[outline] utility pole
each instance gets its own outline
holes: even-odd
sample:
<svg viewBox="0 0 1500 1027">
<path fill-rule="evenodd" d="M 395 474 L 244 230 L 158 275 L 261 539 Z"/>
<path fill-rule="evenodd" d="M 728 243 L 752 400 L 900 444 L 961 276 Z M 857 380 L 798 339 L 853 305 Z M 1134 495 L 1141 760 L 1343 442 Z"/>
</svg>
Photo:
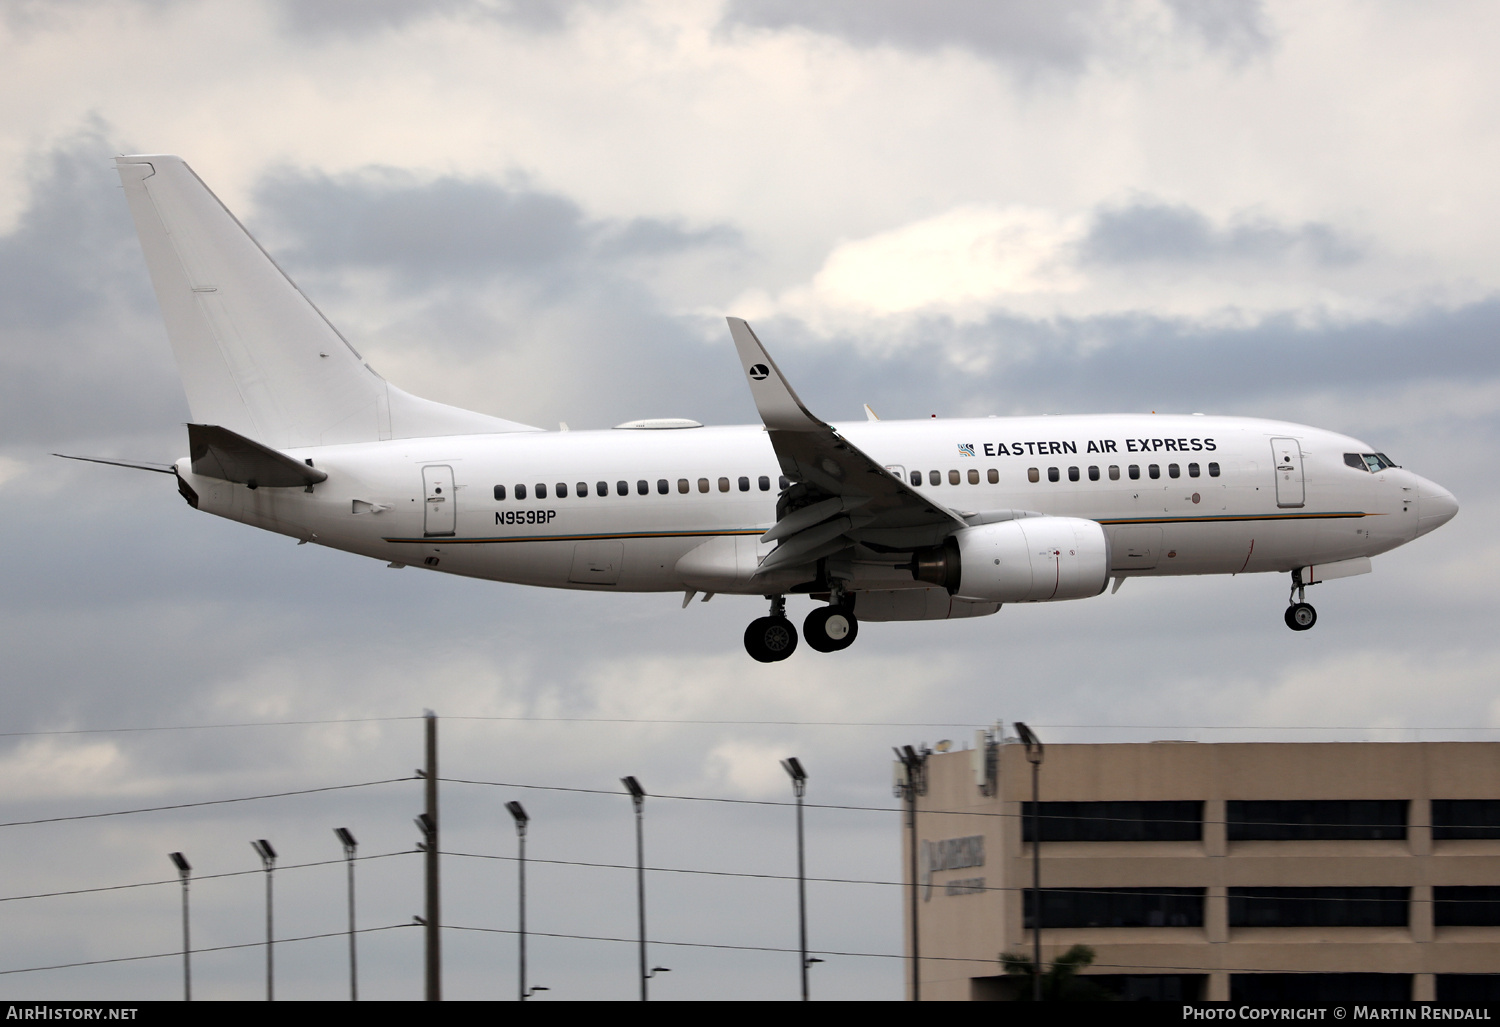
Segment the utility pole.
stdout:
<svg viewBox="0 0 1500 1027">
<path fill-rule="evenodd" d="M 898 771 L 894 789 L 896 797 L 906 799 L 908 810 L 909 851 L 911 879 L 910 912 L 912 956 L 912 1001 L 920 1001 L 920 956 L 919 933 L 919 882 L 917 816 L 917 797 L 927 791 L 925 768 L 928 751 L 925 745 L 920 753 L 909 745 L 894 750 L 902 769 Z"/>
<path fill-rule="evenodd" d="M 643 805 L 646 794 L 634 775 L 620 779 L 631 797 L 636 819 L 638 906 L 638 929 L 639 939 L 638 948 L 641 1001 L 648 1001 L 648 975 L 646 967 L 646 930 L 643 845 Z"/>
<path fill-rule="evenodd" d="M 1040 861 L 1041 823 L 1039 797 L 1039 771 L 1044 755 L 1044 748 L 1041 742 L 1024 723 L 1016 722 L 1015 727 L 1025 747 L 1026 757 L 1032 766 L 1033 798 L 1032 802 L 1033 900 L 1034 967 L 1033 978 L 1033 1001 L 1042 1001 L 1041 933 L 1042 929 L 1042 893 L 1040 887 Z"/>
<path fill-rule="evenodd" d="M 425 929 L 425 997 L 427 1001 L 442 1001 L 440 913 L 437 716 L 433 711 L 427 709 L 424 713 L 425 723 L 425 769 L 417 773 L 425 780 L 425 810 L 416 822 L 424 836 L 423 848 L 425 853 L 425 917 L 422 921 Z"/>
<path fill-rule="evenodd" d="M 808 973 L 810 965 L 807 948 L 807 920 L 806 913 L 804 832 L 803 817 L 803 799 L 806 787 L 807 775 L 798 758 L 791 757 L 780 762 L 791 779 L 796 800 L 797 820 L 799 934 L 801 993 L 802 1001 L 809 1001 L 809 978 Z"/>
<path fill-rule="evenodd" d="M 178 870 L 182 886 L 183 959 L 184 963 L 184 1001 L 191 1001 L 190 942 L 189 898 L 189 880 L 192 867 L 182 852 L 172 852 L 169 857 Z"/>
</svg>

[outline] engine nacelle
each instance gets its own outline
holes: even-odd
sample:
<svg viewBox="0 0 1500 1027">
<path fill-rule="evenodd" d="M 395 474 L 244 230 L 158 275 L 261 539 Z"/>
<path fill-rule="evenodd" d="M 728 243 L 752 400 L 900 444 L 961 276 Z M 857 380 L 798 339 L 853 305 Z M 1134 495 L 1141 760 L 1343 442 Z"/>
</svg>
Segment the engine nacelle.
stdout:
<svg viewBox="0 0 1500 1027">
<path fill-rule="evenodd" d="M 1109 540 L 1099 522 L 1077 518 L 1047 516 L 1024 518 L 966 528 L 949 537 L 942 546 L 914 553 L 913 577 L 944 587 L 955 597 L 980 602 L 1036 602 L 1083 598 L 1101 593 L 1108 584 L 1111 559 Z"/>
</svg>

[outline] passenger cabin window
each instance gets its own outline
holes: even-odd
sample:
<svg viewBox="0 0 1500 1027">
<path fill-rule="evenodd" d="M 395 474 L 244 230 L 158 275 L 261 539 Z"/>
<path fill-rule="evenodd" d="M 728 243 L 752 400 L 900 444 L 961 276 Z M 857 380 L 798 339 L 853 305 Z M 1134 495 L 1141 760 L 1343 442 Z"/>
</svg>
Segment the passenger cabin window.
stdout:
<svg viewBox="0 0 1500 1027">
<path fill-rule="evenodd" d="M 783 475 L 778 477 L 779 489 L 784 490 L 790 487 L 789 479 Z"/>
<path fill-rule="evenodd" d="M 1168 465 L 1168 471 L 1169 477 L 1174 479 L 1179 478 L 1181 474 L 1179 464 L 1173 463 Z"/>
<path fill-rule="evenodd" d="M 987 470 L 987 481 L 991 484 L 997 484 L 999 480 L 999 474 L 997 469 L 992 467 Z"/>
<path fill-rule="evenodd" d="M 909 471 L 910 484 L 914 486 L 922 486 L 922 476 L 921 472 L 917 470 Z"/>
<path fill-rule="evenodd" d="M 980 481 L 979 472 L 975 469 L 970 469 L 967 473 L 968 483 L 977 485 Z"/>
<path fill-rule="evenodd" d="M 494 499 L 497 501 L 502 501 L 506 499 L 506 487 L 502 485 L 496 485 L 494 488 Z"/>
<path fill-rule="evenodd" d="M 770 480 L 768 476 L 761 475 L 758 480 L 758 486 L 761 491 L 770 491 Z"/>
<path fill-rule="evenodd" d="M 539 483 L 535 485 L 537 499 L 543 499 L 547 498 L 547 486 L 543 483 Z"/>
<path fill-rule="evenodd" d="M 1189 477 L 1196 478 L 1200 476 L 1200 465 L 1196 463 L 1190 463 L 1188 466 L 1188 473 Z"/>
<path fill-rule="evenodd" d="M 627 496 L 629 493 L 629 489 L 628 482 L 621 480 L 616 482 L 616 494 L 620 496 Z"/>
<path fill-rule="evenodd" d="M 1035 467 L 1028 468 L 1027 474 L 1028 480 L 1032 483 L 1037 483 L 1040 479 L 1039 469 Z"/>
<path fill-rule="evenodd" d="M 1148 466 L 1148 474 L 1151 479 L 1160 479 L 1160 465 L 1152 464 Z"/>
<path fill-rule="evenodd" d="M 698 481 L 698 492 L 705 494 L 710 491 L 710 483 L 708 478 L 700 478 Z"/>
<path fill-rule="evenodd" d="M 1129 465 L 1128 470 L 1128 475 L 1131 480 L 1138 480 L 1140 477 L 1140 469 L 1139 465 Z"/>
<path fill-rule="evenodd" d="M 1216 462 L 1210 462 L 1208 466 L 1209 477 L 1216 477 L 1220 476 L 1220 465 Z"/>
<path fill-rule="evenodd" d="M 1076 482 L 1080 480 L 1080 469 L 1076 466 L 1070 466 L 1068 469 L 1068 477 L 1071 482 Z"/>
<path fill-rule="evenodd" d="M 948 479 L 950 484 L 955 486 L 961 483 L 960 471 L 951 468 L 948 472 Z"/>
<path fill-rule="evenodd" d="M 568 487 L 566 483 L 560 482 L 555 485 L 556 491 L 555 495 L 559 498 L 567 498 L 568 494 Z"/>
<path fill-rule="evenodd" d="M 642 496 L 649 495 L 649 481 L 642 479 L 637 481 L 637 493 Z"/>
<path fill-rule="evenodd" d="M 677 485 L 679 494 L 687 494 L 690 490 L 690 483 L 688 479 L 682 478 L 684 479 L 679 479 Z"/>
<path fill-rule="evenodd" d="M 657 484 L 657 491 L 659 494 L 666 495 L 669 491 L 669 483 L 667 479 L 658 479 Z"/>
<path fill-rule="evenodd" d="M 1048 478 L 1049 482 L 1056 482 L 1060 481 L 1060 469 L 1054 466 L 1048 468 Z"/>
<path fill-rule="evenodd" d="M 1100 470 L 1098 466 L 1090 466 L 1088 469 L 1088 476 L 1090 481 L 1096 481 L 1100 480 Z"/>
<path fill-rule="evenodd" d="M 527 497 L 526 485 L 522 484 L 517 484 L 514 491 L 516 500 L 525 500 Z"/>
<path fill-rule="evenodd" d="M 1108 475 L 1110 480 L 1115 481 L 1120 479 L 1120 467 L 1117 465 L 1110 465 L 1108 469 Z"/>
<path fill-rule="evenodd" d="M 750 489 L 750 482 L 748 477 L 744 476 L 740 476 L 738 479 L 738 489 L 742 492 L 748 492 Z"/>
<path fill-rule="evenodd" d="M 587 482 L 581 482 L 583 481 L 577 483 L 577 495 L 580 497 L 587 497 L 589 494 L 589 487 Z"/>
<path fill-rule="evenodd" d="M 730 480 L 726 477 L 720 477 L 718 480 L 718 490 L 722 493 L 726 493 L 730 491 Z"/>
<path fill-rule="evenodd" d="M 935 470 L 929 471 L 929 483 L 934 486 L 940 485 L 941 481 L 940 471 Z"/>
</svg>

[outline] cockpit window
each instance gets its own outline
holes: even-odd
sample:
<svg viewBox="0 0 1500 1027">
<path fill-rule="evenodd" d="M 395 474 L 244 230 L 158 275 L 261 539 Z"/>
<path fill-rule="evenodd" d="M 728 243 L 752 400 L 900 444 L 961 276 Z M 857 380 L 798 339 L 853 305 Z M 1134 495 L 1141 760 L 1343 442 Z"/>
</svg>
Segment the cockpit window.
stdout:
<svg viewBox="0 0 1500 1027">
<path fill-rule="evenodd" d="M 1368 469 L 1361 455 L 1356 453 L 1344 453 L 1344 461 L 1346 465 L 1352 468 L 1364 471 Z"/>
<path fill-rule="evenodd" d="M 1376 473 L 1385 469 L 1398 466 L 1384 454 L 1376 453 L 1357 454 L 1353 453 L 1344 453 L 1344 462 L 1350 467 L 1372 473 Z"/>
</svg>

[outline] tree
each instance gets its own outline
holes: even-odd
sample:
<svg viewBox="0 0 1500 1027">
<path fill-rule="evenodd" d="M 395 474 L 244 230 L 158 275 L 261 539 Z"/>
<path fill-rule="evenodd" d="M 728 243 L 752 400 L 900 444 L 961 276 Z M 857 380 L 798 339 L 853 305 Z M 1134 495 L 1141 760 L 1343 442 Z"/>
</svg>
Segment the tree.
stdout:
<svg viewBox="0 0 1500 1027">
<path fill-rule="evenodd" d="M 1115 999 L 1115 995 L 1087 979 L 1078 976 L 1080 971 L 1092 964 L 1096 954 L 1092 948 L 1079 944 L 1072 947 L 1056 959 L 1042 975 L 1042 999 L 1050 1001 L 1103 1001 Z M 1026 956 L 1014 953 L 1002 953 L 1000 958 L 1005 974 L 1019 979 L 1025 985 L 1019 989 L 1018 999 L 1029 1002 L 1033 996 L 1032 980 L 1036 971 L 1033 962 Z"/>
</svg>

